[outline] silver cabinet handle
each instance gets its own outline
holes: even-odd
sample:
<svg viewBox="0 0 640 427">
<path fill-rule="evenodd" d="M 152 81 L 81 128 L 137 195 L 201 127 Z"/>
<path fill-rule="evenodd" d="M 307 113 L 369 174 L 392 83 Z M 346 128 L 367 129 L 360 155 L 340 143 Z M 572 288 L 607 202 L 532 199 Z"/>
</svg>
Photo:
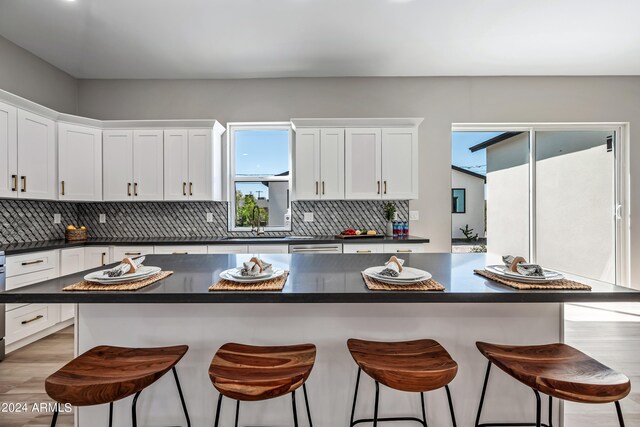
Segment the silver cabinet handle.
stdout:
<svg viewBox="0 0 640 427">
<path fill-rule="evenodd" d="M 380 181 L 377 181 L 377 194 L 380 194 Z"/>
<path fill-rule="evenodd" d="M 319 191 L 318 187 L 319 187 L 318 181 L 315 181 L 315 194 L 318 195 Z"/>
</svg>

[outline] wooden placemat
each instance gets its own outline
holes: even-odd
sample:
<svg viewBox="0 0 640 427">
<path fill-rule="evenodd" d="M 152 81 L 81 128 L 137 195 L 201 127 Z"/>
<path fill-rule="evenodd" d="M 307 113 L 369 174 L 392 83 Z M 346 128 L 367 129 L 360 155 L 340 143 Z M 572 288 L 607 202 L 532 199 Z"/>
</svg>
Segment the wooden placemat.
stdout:
<svg viewBox="0 0 640 427">
<path fill-rule="evenodd" d="M 536 289 L 543 290 L 592 290 L 591 286 L 567 279 L 563 279 L 550 282 L 543 284 L 524 283 L 512 280 L 505 279 L 485 270 L 474 270 L 475 273 L 494 281 L 519 290 L 532 290 Z"/>
<path fill-rule="evenodd" d="M 275 278 L 259 282 L 249 283 L 241 283 L 229 280 L 222 279 L 209 287 L 209 291 L 253 291 L 251 292 L 260 291 L 280 291 L 283 289 L 288 277 L 289 272 L 285 271 L 283 275 Z"/>
<path fill-rule="evenodd" d="M 445 290 L 445 287 L 437 281 L 430 279 L 409 285 L 400 285 L 388 284 L 375 279 L 367 275 L 363 272 L 360 272 L 366 285 L 369 290 L 390 291 L 441 291 Z"/>
<path fill-rule="evenodd" d="M 118 284 L 102 284 L 85 281 L 81 281 L 63 288 L 63 291 L 134 291 L 146 287 L 163 279 L 173 274 L 173 271 L 162 271 L 143 280 L 133 282 Z"/>
</svg>

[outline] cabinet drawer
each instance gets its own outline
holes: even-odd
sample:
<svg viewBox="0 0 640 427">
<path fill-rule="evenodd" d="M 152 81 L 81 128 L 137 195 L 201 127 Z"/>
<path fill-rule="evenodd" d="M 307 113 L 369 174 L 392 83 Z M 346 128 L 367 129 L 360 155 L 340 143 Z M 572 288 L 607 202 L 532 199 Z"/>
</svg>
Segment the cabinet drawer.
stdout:
<svg viewBox="0 0 640 427">
<path fill-rule="evenodd" d="M 181 245 L 177 246 L 154 246 L 154 254 L 207 254 L 207 246 L 194 246 Z"/>
<path fill-rule="evenodd" d="M 53 279 L 58 277 L 58 269 L 52 268 L 47 270 L 30 273 L 12 277 L 6 279 L 6 289 L 9 290 L 15 289 L 48 280 Z M 10 311 L 23 306 L 27 305 L 27 303 L 18 303 L 14 304 L 5 304 L 6 311 Z"/>
<path fill-rule="evenodd" d="M 384 244 L 343 244 L 343 253 L 358 254 L 383 253 L 384 249 Z"/>
<path fill-rule="evenodd" d="M 384 244 L 384 253 L 426 253 L 426 244 L 406 244 Z"/>
<path fill-rule="evenodd" d="M 21 255 L 11 256 L 7 257 L 6 272 L 6 277 L 9 278 L 24 274 L 36 272 L 51 269 L 59 270 L 58 269 L 59 256 L 58 255 L 59 251 L 55 250 L 56 251 L 50 251 L 33 253 Z"/>
<path fill-rule="evenodd" d="M 113 262 L 119 262 L 123 259 L 129 257 L 135 257 L 143 255 L 154 254 L 154 246 L 114 246 L 111 251 L 112 254 L 111 258 Z"/>
<path fill-rule="evenodd" d="M 54 304 L 50 305 L 36 304 L 30 304 L 6 313 L 6 343 L 10 344 L 54 325 L 59 322 L 59 306 Z"/>
<path fill-rule="evenodd" d="M 248 245 L 248 253 L 253 254 L 286 254 L 289 250 L 288 245 Z"/>
<path fill-rule="evenodd" d="M 248 249 L 247 245 L 229 245 L 226 244 L 222 245 L 208 245 L 208 254 L 244 254 L 248 253 Z"/>
</svg>

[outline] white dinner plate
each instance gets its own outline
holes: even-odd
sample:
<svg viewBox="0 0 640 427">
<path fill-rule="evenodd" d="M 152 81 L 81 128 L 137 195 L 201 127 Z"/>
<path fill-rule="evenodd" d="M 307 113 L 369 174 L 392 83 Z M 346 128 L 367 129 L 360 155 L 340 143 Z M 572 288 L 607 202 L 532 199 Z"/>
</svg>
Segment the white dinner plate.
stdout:
<svg viewBox="0 0 640 427">
<path fill-rule="evenodd" d="M 426 272 L 426 274 L 420 278 L 413 280 L 398 280 L 397 278 L 393 278 L 386 276 L 377 276 L 369 275 L 365 272 L 368 276 L 378 281 L 389 284 L 398 285 L 410 285 L 431 279 L 432 277 L 431 273 Z"/>
<path fill-rule="evenodd" d="M 403 281 L 414 282 L 422 280 L 427 280 L 423 278 L 430 273 L 416 268 L 408 267 L 403 267 L 402 273 L 401 271 L 398 277 L 392 278 L 397 281 Z M 383 276 L 379 274 L 382 271 L 388 267 L 384 266 L 377 266 L 368 268 L 364 272 L 366 274 L 375 278 L 388 278 L 388 276 Z"/>
<path fill-rule="evenodd" d="M 219 276 L 223 279 L 240 283 L 252 283 L 264 281 L 273 279 L 281 276 L 285 273 L 283 269 L 274 268 L 272 274 L 268 276 L 264 277 L 249 277 L 237 278 L 231 275 L 230 271 L 236 269 L 231 269 L 221 272 Z"/>
<path fill-rule="evenodd" d="M 84 280 L 95 283 L 106 284 L 117 284 L 134 282 L 143 280 L 161 271 L 161 267 L 146 266 L 142 266 L 134 273 L 116 277 L 108 277 L 103 274 L 104 270 L 90 273 L 84 276 Z"/>
<path fill-rule="evenodd" d="M 543 270 L 545 274 L 545 278 L 539 277 L 525 276 L 508 271 L 511 274 L 507 274 L 507 267 L 503 265 L 491 265 L 486 267 L 486 270 L 503 278 L 517 281 L 525 283 L 535 283 L 542 284 L 563 279 L 565 277 L 560 273 L 548 270 Z"/>
<path fill-rule="evenodd" d="M 249 276 L 245 276 L 241 274 L 242 267 L 237 267 L 233 269 L 226 270 L 230 276 L 231 276 L 237 279 L 244 279 L 248 278 Z M 251 275 L 250 278 L 267 278 L 273 274 L 273 267 L 269 270 L 271 271 L 264 272 L 264 271 L 256 275 L 252 276 Z"/>
</svg>

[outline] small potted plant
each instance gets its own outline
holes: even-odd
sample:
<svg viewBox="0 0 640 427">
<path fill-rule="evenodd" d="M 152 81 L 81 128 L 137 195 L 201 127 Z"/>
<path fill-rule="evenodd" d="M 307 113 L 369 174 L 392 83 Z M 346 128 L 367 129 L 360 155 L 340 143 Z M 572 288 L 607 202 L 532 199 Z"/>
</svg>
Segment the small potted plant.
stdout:
<svg viewBox="0 0 640 427">
<path fill-rule="evenodd" d="M 384 216 L 387 221 L 386 228 L 386 236 L 393 236 L 393 222 L 396 218 L 397 208 L 394 202 L 386 202 L 383 206 Z"/>
</svg>

